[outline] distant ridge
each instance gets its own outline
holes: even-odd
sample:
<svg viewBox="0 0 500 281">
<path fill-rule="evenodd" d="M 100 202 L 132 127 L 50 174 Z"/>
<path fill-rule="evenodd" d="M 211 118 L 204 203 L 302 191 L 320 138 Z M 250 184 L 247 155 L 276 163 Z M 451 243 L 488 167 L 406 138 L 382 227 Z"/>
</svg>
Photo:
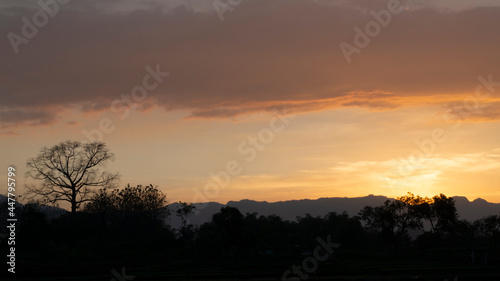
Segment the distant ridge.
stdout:
<svg viewBox="0 0 500 281">
<path fill-rule="evenodd" d="M 277 215 L 286 220 L 295 221 L 298 216 L 302 217 L 309 213 L 312 216 L 323 216 L 331 212 L 341 213 L 345 211 L 348 215 L 353 216 L 357 214 L 364 206 L 380 206 L 387 200 L 395 200 L 386 196 L 370 195 L 369 196 L 352 198 L 343 197 L 339 197 L 312 199 L 306 199 L 272 202 L 248 200 L 230 201 L 225 204 L 215 202 L 199 203 L 194 203 L 198 210 L 198 212 L 190 218 L 190 223 L 196 225 L 200 225 L 206 222 L 210 222 L 213 214 L 219 212 L 222 207 L 229 206 L 238 208 L 244 216 L 247 213 L 256 213 L 260 216 Z M 480 198 L 470 201 L 466 197 L 460 196 L 454 196 L 455 204 L 461 220 L 465 219 L 469 221 L 473 221 L 489 215 L 500 215 L 500 203 L 492 203 Z M 45 213 L 49 219 L 56 218 L 67 211 L 58 207 L 44 206 L 40 210 Z M 174 215 L 179 205 L 177 202 L 167 205 L 172 212 L 170 220 L 172 227 L 177 228 L 180 226 L 180 219 Z M 4 195 L 0 195 L 0 204 L 8 199 Z"/>
<path fill-rule="evenodd" d="M 490 203 L 483 199 L 479 198 L 476 199 L 471 202 L 465 197 L 458 196 L 454 196 L 455 203 L 456 207 L 461 219 L 465 219 L 471 221 L 490 215 L 500 215 L 500 203 Z"/>
<path fill-rule="evenodd" d="M 50 220 L 55 219 L 68 212 L 67 210 L 58 207 L 52 206 L 41 206 L 37 209 L 46 215 L 46 218 Z M 0 194 L 0 203 L 4 203 L 3 202 L 8 200 L 6 196 Z M 20 209 L 24 208 L 24 205 L 16 201 L 16 209 Z"/>
<path fill-rule="evenodd" d="M 251 213 L 256 213 L 260 216 L 277 215 L 286 220 L 295 221 L 297 216 L 303 217 L 307 214 L 314 216 L 323 216 L 331 212 L 341 213 L 345 211 L 348 215 L 353 216 L 357 214 L 364 206 L 380 206 L 387 200 L 395 200 L 386 196 L 372 195 L 353 198 L 339 197 L 282 201 L 270 203 L 265 201 L 257 201 L 245 199 L 238 201 L 230 201 L 225 204 L 221 204 L 216 202 L 202 203 L 195 203 L 199 212 L 190 218 L 190 223 L 196 225 L 200 225 L 211 220 L 212 215 L 220 211 L 222 207 L 229 206 L 238 208 L 242 214 Z M 489 215 L 496 215 L 500 214 L 500 203 L 491 203 L 479 198 L 471 202 L 466 197 L 460 196 L 454 196 L 455 204 L 461 220 L 464 219 L 471 221 L 482 218 Z M 173 215 L 171 219 L 172 227 L 176 228 L 180 223 L 179 219 Z M 169 204 L 170 210 L 176 211 L 178 203 Z"/>
</svg>

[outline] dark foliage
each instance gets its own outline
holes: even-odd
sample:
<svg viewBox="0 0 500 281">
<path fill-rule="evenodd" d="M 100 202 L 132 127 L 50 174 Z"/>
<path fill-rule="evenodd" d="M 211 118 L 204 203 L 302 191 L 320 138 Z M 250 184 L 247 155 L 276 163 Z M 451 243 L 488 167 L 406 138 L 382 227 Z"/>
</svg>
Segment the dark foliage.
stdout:
<svg viewBox="0 0 500 281">
<path fill-rule="evenodd" d="M 183 202 L 175 213 L 182 218 L 181 230 L 174 230 L 166 222 L 169 215 L 165 197 L 155 186 L 128 187 L 122 190 L 101 190 L 93 197 L 93 201 L 87 204 L 82 212 L 68 213 L 55 219 L 48 219 L 40 209 L 44 206 L 34 203 L 25 205 L 20 215 L 21 224 L 18 230 L 19 255 L 30 261 L 43 260 L 53 262 L 69 261 L 88 262 L 119 260 L 123 262 L 146 258 L 171 262 L 189 260 L 244 262 L 276 258 L 286 260 L 291 258 L 302 259 L 311 254 L 318 243 L 316 238 L 331 236 L 331 240 L 340 244 L 339 254 L 364 256 L 368 253 L 405 253 L 424 257 L 433 251 L 447 249 L 464 255 L 474 249 L 499 249 L 500 216 L 489 216 L 471 223 L 459 219 L 452 199 L 441 194 L 430 199 L 417 197 L 410 194 L 376 207 L 364 207 L 357 216 L 351 217 L 347 214 L 330 213 L 323 217 L 314 217 L 308 214 L 293 221 L 284 221 L 277 215 L 260 216 L 256 213 L 243 214 L 235 207 L 225 207 L 213 216 L 211 222 L 198 226 L 190 225 L 188 219 L 195 207 Z"/>
</svg>

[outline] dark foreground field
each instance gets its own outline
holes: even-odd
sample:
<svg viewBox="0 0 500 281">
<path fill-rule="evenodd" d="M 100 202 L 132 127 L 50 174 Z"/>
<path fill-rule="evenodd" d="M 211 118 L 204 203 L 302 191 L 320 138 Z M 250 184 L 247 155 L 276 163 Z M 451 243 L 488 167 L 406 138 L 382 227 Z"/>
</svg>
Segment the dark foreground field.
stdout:
<svg viewBox="0 0 500 281">
<path fill-rule="evenodd" d="M 80 261 L 75 259 L 68 259 L 51 262 L 42 260 L 20 261 L 17 266 L 17 272 L 12 280 L 133 280 L 137 281 L 146 280 L 281 280 L 284 272 L 292 269 L 292 265 L 300 265 L 307 256 L 285 257 L 265 257 L 258 259 L 231 259 L 227 258 L 171 260 L 159 257 L 130 258 L 116 257 L 111 260 L 106 258 L 95 258 L 95 260 Z M 401 253 L 397 254 L 384 254 L 357 252 L 346 252 L 339 250 L 326 260 L 318 263 L 317 270 L 310 273 L 303 271 L 302 277 L 292 273 L 282 280 L 440 280 L 500 280 L 499 250 L 488 255 L 488 265 L 465 265 L 463 261 L 465 254 L 457 252 L 428 252 L 426 256 Z"/>
<path fill-rule="evenodd" d="M 158 194 L 154 188 L 127 188 L 120 193 L 103 194 L 81 212 L 67 213 L 50 219 L 39 204 L 30 204 L 17 208 L 19 221 L 15 230 L 15 274 L 8 272 L 7 254 L 11 251 L 5 235 L 0 236 L 0 248 L 3 258 L 1 273 L 5 280 L 103 280 L 107 281 L 178 280 L 433 280 L 500 280 L 500 216 L 493 215 L 471 222 L 459 218 L 452 198 L 441 195 L 424 202 L 416 201 L 419 197 L 407 196 L 376 207 L 366 206 L 355 216 L 332 212 L 323 217 L 303 216 L 291 222 L 275 215 L 260 216 L 256 213 L 242 214 L 237 208 L 226 206 L 213 216 L 211 221 L 198 226 L 191 225 L 188 218 L 194 211 L 192 205 L 184 203 L 176 210 L 161 208 L 146 208 L 152 196 L 144 196 L 145 191 Z M 173 228 L 164 219 L 174 212 L 182 221 L 180 228 Z"/>
</svg>

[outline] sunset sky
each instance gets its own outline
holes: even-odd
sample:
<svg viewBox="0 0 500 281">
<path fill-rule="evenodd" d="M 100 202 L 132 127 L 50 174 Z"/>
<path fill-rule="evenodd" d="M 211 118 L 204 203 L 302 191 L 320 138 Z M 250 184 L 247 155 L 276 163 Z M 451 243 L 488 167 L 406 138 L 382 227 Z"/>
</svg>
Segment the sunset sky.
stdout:
<svg viewBox="0 0 500 281">
<path fill-rule="evenodd" d="M 52 146 L 67 139 L 83 141 L 101 137 L 117 158 L 106 169 L 121 173 L 121 185 L 158 185 L 170 201 L 226 201 L 245 199 L 274 201 L 326 197 L 357 197 L 372 194 L 396 197 L 410 192 L 424 196 L 439 194 L 467 196 L 470 201 L 478 197 L 500 204 L 500 0 L 401 0 L 397 13 L 387 12 L 389 0 L 247 0 L 243 1 L 209 0 L 91 0 L 52 4 L 47 21 L 34 32 L 24 25 L 43 21 L 44 11 L 36 1 L 7 0 L 0 3 L 0 110 L 1 179 L 5 184 L 8 165 L 14 165 L 18 172 L 18 194 L 22 194 L 27 159 L 36 155 L 43 146 Z M 390 19 L 382 25 L 376 22 L 374 15 L 388 14 Z M 341 43 L 357 50 L 346 57 Z M 225 173 L 229 174 L 229 183 L 220 185 Z"/>
</svg>

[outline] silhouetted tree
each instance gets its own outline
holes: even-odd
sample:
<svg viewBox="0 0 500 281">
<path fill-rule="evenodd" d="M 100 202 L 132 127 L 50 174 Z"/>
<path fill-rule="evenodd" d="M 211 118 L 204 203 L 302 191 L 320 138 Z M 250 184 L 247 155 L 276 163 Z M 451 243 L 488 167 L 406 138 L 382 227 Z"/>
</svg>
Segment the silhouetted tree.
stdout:
<svg viewBox="0 0 500 281">
<path fill-rule="evenodd" d="M 445 235 L 453 232 L 455 227 L 458 222 L 458 214 L 455 205 L 454 199 L 443 194 L 433 196 L 430 210 L 431 214 L 429 218 L 431 225 L 434 225 L 434 231 L 441 235 Z"/>
<path fill-rule="evenodd" d="M 92 198 L 92 201 L 84 205 L 84 211 L 90 213 L 97 213 L 101 214 L 108 213 L 112 213 L 117 211 L 120 209 L 119 202 L 119 190 L 117 189 L 111 190 L 101 189 L 96 191 Z"/>
<path fill-rule="evenodd" d="M 500 237 L 500 215 L 491 215 L 486 217 L 485 217 L 475 221 L 473 224 L 476 233 L 479 237 L 483 237 L 489 239 L 494 239 Z"/>
<path fill-rule="evenodd" d="M 115 157 L 109 150 L 103 142 L 96 142 L 84 144 L 76 141 L 64 141 L 50 148 L 44 147 L 36 157 L 28 159 L 27 164 L 28 171 L 26 175 L 41 182 L 41 186 L 33 185 L 28 185 L 28 193 L 34 196 L 40 196 L 46 201 L 52 203 L 59 201 L 66 201 L 71 203 L 71 212 L 75 213 L 82 203 L 90 201 L 93 194 L 93 188 L 98 187 L 111 188 L 116 186 L 119 175 L 100 170 L 106 163 Z"/>
<path fill-rule="evenodd" d="M 236 230 L 240 228 L 241 228 L 243 216 L 239 210 L 238 208 L 227 206 L 222 208 L 221 208 L 220 212 L 213 215 L 212 219 L 217 226 L 220 227 L 227 229 Z"/>
<path fill-rule="evenodd" d="M 325 232 L 326 226 L 326 221 L 319 217 L 320 216 L 314 217 L 309 214 L 307 214 L 303 217 L 297 217 L 297 222 L 298 234 L 300 238 L 301 242 L 300 242 L 302 250 L 309 250 L 314 247 L 316 241 L 316 237 L 321 236 Z"/>
<path fill-rule="evenodd" d="M 345 249 L 350 247 L 353 248 L 365 248 L 368 244 L 366 235 L 358 216 L 351 217 L 345 212 L 341 214 L 338 214 L 334 212 L 330 212 L 325 216 L 326 226 L 325 233 L 324 235 L 331 234 L 333 240 L 342 244 L 342 248 Z"/>
<path fill-rule="evenodd" d="M 408 191 L 407 195 L 399 197 L 396 199 L 406 204 L 407 207 L 410 214 L 416 218 L 420 219 L 424 219 L 432 217 L 431 206 L 432 200 L 427 197 L 422 197 L 418 195 L 415 195 L 409 192 Z M 430 221 L 432 226 L 433 221 Z M 431 227 L 434 228 L 434 226 Z"/>
<path fill-rule="evenodd" d="M 258 236 L 258 240 L 261 252 L 265 255 L 270 253 L 277 254 L 281 254 L 291 250 L 290 249 L 292 235 L 300 235 L 297 230 L 295 231 L 289 231 L 290 224 L 282 220 L 282 218 L 276 215 L 270 215 L 268 216 L 260 216 L 259 221 L 259 229 L 260 235 Z"/>
<path fill-rule="evenodd" d="M 137 255 L 144 252 L 166 247 L 166 238 L 172 234 L 166 225 L 164 220 L 169 216 L 169 211 L 167 207 L 166 195 L 161 192 L 158 188 L 152 185 L 143 186 L 139 185 L 134 187 L 127 185 L 124 189 L 118 190 L 101 190 L 92 198 L 93 200 L 85 205 L 83 214 L 92 219 L 90 224 L 95 225 L 99 225 L 100 232 L 99 239 L 105 247 L 126 247 L 131 255 Z"/>
<path fill-rule="evenodd" d="M 23 209 L 21 224 L 19 231 L 22 235 L 26 235 L 30 233 L 37 233 L 36 237 L 29 237 L 25 243 L 29 243 L 29 248 L 39 247 L 43 239 L 48 236 L 47 229 L 48 221 L 45 214 L 41 212 L 41 205 L 34 203 L 29 203 L 24 206 Z"/>
<path fill-rule="evenodd" d="M 110 191 L 103 189 L 99 190 L 94 196 L 91 201 L 85 205 L 85 211 L 92 213 L 100 213 L 108 211 L 117 211 L 127 215 L 134 213 L 141 213 L 146 214 L 153 219 L 163 219 L 170 214 L 166 206 L 167 204 L 166 195 L 161 192 L 158 188 L 151 185 L 144 186 L 140 185 L 133 187 L 127 185 L 124 189 L 120 190 L 116 189 Z"/>
<path fill-rule="evenodd" d="M 243 223 L 243 216 L 239 210 L 234 207 L 227 206 L 222 208 L 221 208 L 220 212 L 213 215 L 212 220 L 216 228 L 216 232 L 219 240 L 218 242 L 224 244 L 228 254 L 234 255 L 238 253 L 238 249 L 240 245 Z"/>
<path fill-rule="evenodd" d="M 379 206 L 375 207 L 369 206 L 364 207 L 359 213 L 360 219 L 365 222 L 367 229 L 374 232 L 380 233 L 383 239 L 392 244 L 397 249 L 399 243 L 404 240 L 409 240 L 408 230 L 413 229 L 418 229 L 422 227 L 422 222 L 420 218 L 416 216 L 411 205 L 399 200 L 386 200 L 383 206 Z"/>
<path fill-rule="evenodd" d="M 186 235 L 189 229 L 190 229 L 187 224 L 190 216 L 191 216 L 195 213 L 196 209 L 196 208 L 192 203 L 190 204 L 183 202 L 179 201 L 179 206 L 177 210 L 176 211 L 176 215 L 180 217 L 181 221 L 181 227 L 180 232 L 182 237 L 186 237 Z"/>
</svg>

